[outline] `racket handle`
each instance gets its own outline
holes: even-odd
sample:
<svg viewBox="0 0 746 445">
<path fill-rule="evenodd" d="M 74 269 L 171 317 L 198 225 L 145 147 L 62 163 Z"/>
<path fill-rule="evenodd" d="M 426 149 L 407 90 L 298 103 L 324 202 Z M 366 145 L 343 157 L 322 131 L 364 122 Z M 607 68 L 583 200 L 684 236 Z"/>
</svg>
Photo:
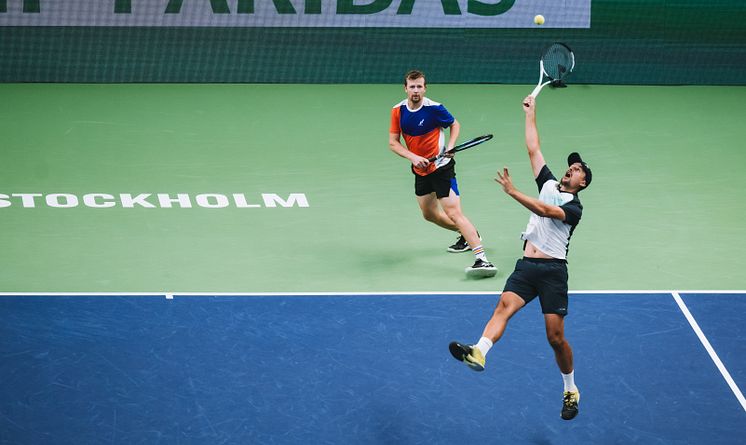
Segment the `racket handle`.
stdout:
<svg viewBox="0 0 746 445">
<path fill-rule="evenodd" d="M 547 83 L 544 83 L 537 85 L 533 91 L 531 92 L 530 96 L 536 98 L 541 90 Z"/>
<path fill-rule="evenodd" d="M 437 160 L 440 156 L 438 156 L 429 158 L 428 159 L 429 162 L 433 162 Z M 449 152 L 447 151 L 445 152 L 444 153 L 444 154 Z"/>
</svg>

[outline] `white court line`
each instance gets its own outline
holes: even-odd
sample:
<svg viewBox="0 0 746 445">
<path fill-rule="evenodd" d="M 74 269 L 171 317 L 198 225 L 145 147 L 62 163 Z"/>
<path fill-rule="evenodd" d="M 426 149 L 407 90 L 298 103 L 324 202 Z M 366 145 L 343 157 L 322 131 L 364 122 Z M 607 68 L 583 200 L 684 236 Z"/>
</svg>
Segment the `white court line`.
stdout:
<svg viewBox="0 0 746 445">
<path fill-rule="evenodd" d="M 141 292 L 129 292 L 125 291 L 113 292 L 0 292 L 0 296 L 305 296 L 369 296 L 406 295 L 499 295 L 502 291 L 486 291 L 372 291 L 368 292 L 352 291 L 339 291 L 327 292 L 323 291 L 303 292 L 193 292 L 163 291 Z M 675 292 L 686 294 L 692 293 L 715 294 L 746 294 L 746 290 L 571 290 L 568 294 L 657 294 L 668 295 Z"/>
<path fill-rule="evenodd" d="M 121 292 L 0 292 L 0 297 L 5 296 L 164 296 L 168 297 L 181 296 L 311 296 L 378 296 L 403 295 L 500 295 L 501 291 L 409 291 L 361 292 L 357 291 L 353 292 L 239 292 L 188 292 L 166 291 L 140 292 L 129 292 L 123 291 Z M 674 293 L 733 294 L 746 294 L 746 290 L 576 290 L 568 293 L 572 295 L 595 294 L 658 294 L 669 295 Z"/>
<path fill-rule="evenodd" d="M 746 411 L 746 399 L 741 391 L 736 384 L 707 339 L 694 318 L 681 298 L 678 292 L 672 292 L 673 297 L 691 326 L 713 361 L 723 376 L 727 383 L 745 411 Z"/>
<path fill-rule="evenodd" d="M 164 296 L 170 300 L 176 296 L 183 297 L 317 297 L 321 296 L 338 297 L 403 295 L 500 295 L 501 291 L 420 291 L 352 292 L 207 292 L 186 292 L 164 291 L 142 292 L 11 292 L 0 292 L 0 297 L 155 297 Z M 653 289 L 649 290 L 569 290 L 570 295 L 620 294 L 641 295 L 655 294 L 660 295 L 670 295 L 674 293 L 683 294 L 746 294 L 746 290 L 672 290 Z"/>
</svg>

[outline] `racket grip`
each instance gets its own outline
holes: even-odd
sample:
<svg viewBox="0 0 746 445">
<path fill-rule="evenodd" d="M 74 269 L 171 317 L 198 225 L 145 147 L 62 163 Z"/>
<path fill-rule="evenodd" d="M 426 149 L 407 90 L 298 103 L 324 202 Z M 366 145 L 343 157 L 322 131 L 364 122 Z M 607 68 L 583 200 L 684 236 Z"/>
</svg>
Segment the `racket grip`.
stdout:
<svg viewBox="0 0 746 445">
<path fill-rule="evenodd" d="M 429 162 L 434 162 L 438 159 L 444 156 L 441 155 L 438 156 L 429 158 L 428 159 Z M 445 155 L 445 153 L 450 153 L 445 151 L 443 155 Z"/>
<path fill-rule="evenodd" d="M 546 83 L 542 83 L 542 84 L 537 85 L 534 89 L 530 94 L 531 97 L 537 97 L 539 93 Z"/>
<path fill-rule="evenodd" d="M 429 158 L 428 159 L 429 162 L 433 162 L 435 161 L 450 151 L 446 150 L 437 156 Z"/>
</svg>

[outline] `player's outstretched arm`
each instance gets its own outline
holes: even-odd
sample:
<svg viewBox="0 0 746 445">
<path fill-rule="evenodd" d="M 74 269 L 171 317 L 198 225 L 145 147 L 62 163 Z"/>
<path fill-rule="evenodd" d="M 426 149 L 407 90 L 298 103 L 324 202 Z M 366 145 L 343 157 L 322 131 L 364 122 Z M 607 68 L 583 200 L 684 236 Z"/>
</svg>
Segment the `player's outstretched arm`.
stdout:
<svg viewBox="0 0 746 445">
<path fill-rule="evenodd" d="M 535 97 L 529 96 L 524 99 L 522 103 L 525 114 L 526 112 L 525 125 L 525 138 L 532 169 L 535 177 L 537 177 L 546 163 L 541 152 L 538 131 L 536 123 L 535 102 Z"/>
<path fill-rule="evenodd" d="M 517 201 L 533 213 L 539 216 L 557 219 L 561 221 L 565 221 L 565 212 L 561 207 L 547 204 L 535 198 L 529 196 L 516 189 L 509 174 L 508 168 L 504 166 L 502 174 L 498 171 L 495 181 L 499 183 L 507 194 Z"/>
</svg>

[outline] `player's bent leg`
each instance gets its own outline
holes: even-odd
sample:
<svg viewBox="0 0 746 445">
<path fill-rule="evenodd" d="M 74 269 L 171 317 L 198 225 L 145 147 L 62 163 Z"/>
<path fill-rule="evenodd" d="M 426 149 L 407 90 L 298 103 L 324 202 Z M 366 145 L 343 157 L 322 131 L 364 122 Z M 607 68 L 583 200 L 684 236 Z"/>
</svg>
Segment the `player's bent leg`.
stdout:
<svg viewBox="0 0 746 445">
<path fill-rule="evenodd" d="M 460 206 L 460 199 L 453 190 L 450 190 L 450 195 L 439 198 L 440 205 L 451 220 L 457 225 L 459 230 L 469 246 L 471 247 L 475 256 L 475 261 L 473 265 L 465 269 L 466 275 L 471 278 L 481 278 L 494 277 L 497 273 L 496 267 L 488 261 L 484 249 L 481 245 L 479 234 L 471 223 L 462 212 Z"/>
<path fill-rule="evenodd" d="M 449 350 L 452 356 L 458 360 L 463 362 L 471 369 L 478 371 L 484 371 L 486 364 L 486 354 L 489 349 L 502 335 L 507 324 L 507 321 L 526 303 L 517 294 L 510 292 L 504 292 L 491 318 L 485 327 L 482 337 L 478 343 L 474 345 L 469 345 L 454 341 L 449 344 Z M 485 350 L 481 342 L 486 342 L 490 339 Z"/>
<path fill-rule="evenodd" d="M 424 219 L 446 229 L 454 231 L 458 230 L 457 226 L 438 205 L 438 200 L 433 192 L 431 194 L 416 197 Z"/>
<path fill-rule="evenodd" d="M 451 189 L 449 196 L 448 196 L 437 199 L 445 214 L 454 224 L 470 246 L 476 246 L 480 244 L 479 236 L 476 229 L 463 213 L 460 204 L 460 197 Z"/>
<path fill-rule="evenodd" d="M 448 196 L 444 198 L 439 198 L 441 205 L 449 219 L 453 220 L 452 215 L 459 217 L 460 211 L 460 199 L 451 188 Z M 472 246 L 480 245 L 479 243 L 470 245 L 465 235 L 461 233 L 460 226 L 454 222 L 459 228 L 460 235 L 454 244 L 449 246 L 447 250 L 452 253 L 460 253 L 472 250 Z M 478 232 L 474 229 L 477 239 L 481 241 Z M 457 204 L 454 209 L 454 203 Z M 445 198 L 446 202 L 443 201 Z"/>
<path fill-rule="evenodd" d="M 437 198 L 432 194 L 417 197 L 420 208 L 424 219 L 441 227 L 458 232 L 457 226 L 445 213 L 438 204 Z M 447 251 L 454 253 L 463 252 L 471 250 L 463 235 L 459 234 L 455 243 L 448 247 Z"/>
<path fill-rule="evenodd" d="M 517 293 L 506 291 L 501 294 L 500 299 L 490 319 L 485 326 L 482 336 L 491 340 L 494 345 L 502 336 L 510 318 L 524 306 L 525 302 Z"/>
</svg>

